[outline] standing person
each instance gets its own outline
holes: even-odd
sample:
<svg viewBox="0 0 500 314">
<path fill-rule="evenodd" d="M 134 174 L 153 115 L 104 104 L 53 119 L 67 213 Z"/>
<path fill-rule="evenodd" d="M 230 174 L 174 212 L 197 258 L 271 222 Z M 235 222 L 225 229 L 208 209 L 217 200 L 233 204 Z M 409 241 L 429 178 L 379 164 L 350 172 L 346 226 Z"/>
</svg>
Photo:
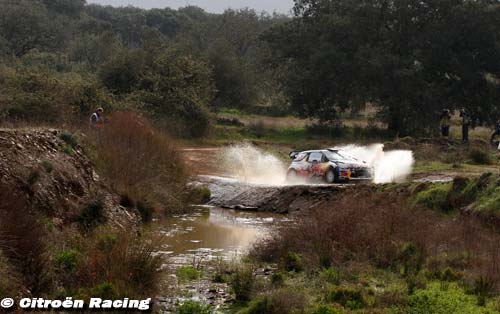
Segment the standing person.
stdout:
<svg viewBox="0 0 500 314">
<path fill-rule="evenodd" d="M 493 145 L 494 141 L 496 135 L 500 135 L 500 118 L 499 118 L 496 123 L 495 125 L 495 129 L 491 136 L 490 141 Z"/>
<path fill-rule="evenodd" d="M 449 135 L 449 133 L 451 118 L 450 110 L 444 108 L 440 116 L 441 135 L 444 137 L 448 137 Z"/>
<path fill-rule="evenodd" d="M 469 127 L 471 123 L 471 119 L 468 113 L 465 108 L 464 108 L 460 110 L 460 117 L 462 120 L 462 143 L 467 143 L 468 141 Z"/>
<path fill-rule="evenodd" d="M 100 141 L 100 128 L 101 128 L 104 121 L 103 112 L 104 112 L 103 108 L 99 107 L 94 113 L 93 112 L 90 118 L 90 124 L 91 130 L 95 131 L 96 136 L 96 140 L 99 145 Z"/>
</svg>

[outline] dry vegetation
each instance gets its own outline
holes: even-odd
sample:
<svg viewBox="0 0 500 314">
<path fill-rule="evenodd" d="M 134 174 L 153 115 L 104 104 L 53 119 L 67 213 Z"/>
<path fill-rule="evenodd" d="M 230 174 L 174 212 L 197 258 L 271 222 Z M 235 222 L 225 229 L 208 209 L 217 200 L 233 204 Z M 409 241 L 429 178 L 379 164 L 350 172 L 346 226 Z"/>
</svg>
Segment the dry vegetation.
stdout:
<svg viewBox="0 0 500 314">
<path fill-rule="evenodd" d="M 133 201 L 157 208 L 162 208 L 167 212 L 171 212 L 183 210 L 186 202 L 185 188 L 187 173 L 179 152 L 173 141 L 167 136 L 153 127 L 144 117 L 132 112 L 116 112 L 110 118 L 109 123 L 105 124 L 99 131 L 91 130 L 90 137 L 96 141 L 95 145 L 97 154 L 96 159 L 97 166 L 101 173 L 108 179 L 115 190 L 125 198 L 129 198 Z"/>
<path fill-rule="evenodd" d="M 415 207 L 408 204 L 406 196 L 384 192 L 361 192 L 354 195 L 346 196 L 333 204 L 312 209 L 293 223 L 278 229 L 275 235 L 255 248 L 252 255 L 261 261 L 278 263 L 283 272 L 300 272 L 304 270 L 315 278 L 320 273 L 332 270 L 333 274 L 327 274 L 333 283 L 330 288 L 334 293 L 324 303 L 349 308 L 382 309 L 386 307 L 406 307 L 409 299 L 415 298 L 415 291 L 430 288 L 433 281 L 456 282 L 460 288 L 475 296 L 479 307 L 487 304 L 490 297 L 498 294 L 500 290 L 500 256 L 498 249 L 500 235 L 470 215 L 451 219 L 438 212 L 419 206 Z M 378 281 L 372 275 L 377 270 L 389 271 L 402 280 L 405 287 L 387 301 L 387 291 L 374 292 L 369 281 Z M 355 274 L 372 273 L 365 283 Z M 272 311 L 265 311 L 261 313 L 275 313 Z M 365 286 L 360 288 L 352 284 Z"/>
</svg>

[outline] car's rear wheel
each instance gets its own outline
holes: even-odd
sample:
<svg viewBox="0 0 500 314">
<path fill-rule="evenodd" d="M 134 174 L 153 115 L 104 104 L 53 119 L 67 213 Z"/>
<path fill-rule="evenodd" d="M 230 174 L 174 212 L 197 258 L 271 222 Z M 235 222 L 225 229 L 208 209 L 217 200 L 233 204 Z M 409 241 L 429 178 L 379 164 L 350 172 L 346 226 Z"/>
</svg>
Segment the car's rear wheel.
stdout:
<svg viewBox="0 0 500 314">
<path fill-rule="evenodd" d="M 326 172 L 324 177 L 326 182 L 331 184 L 338 181 L 338 177 L 334 169 L 332 168 L 331 168 Z"/>
</svg>

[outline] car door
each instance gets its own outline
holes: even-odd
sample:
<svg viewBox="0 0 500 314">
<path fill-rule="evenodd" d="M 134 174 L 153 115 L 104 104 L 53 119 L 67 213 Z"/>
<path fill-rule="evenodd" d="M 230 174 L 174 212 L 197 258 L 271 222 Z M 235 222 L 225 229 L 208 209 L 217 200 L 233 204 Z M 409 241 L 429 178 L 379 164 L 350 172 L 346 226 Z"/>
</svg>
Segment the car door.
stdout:
<svg viewBox="0 0 500 314">
<path fill-rule="evenodd" d="M 309 165 L 309 168 L 310 176 L 323 176 L 324 172 L 326 158 L 322 152 L 311 152 L 308 157 L 307 161 Z"/>
</svg>

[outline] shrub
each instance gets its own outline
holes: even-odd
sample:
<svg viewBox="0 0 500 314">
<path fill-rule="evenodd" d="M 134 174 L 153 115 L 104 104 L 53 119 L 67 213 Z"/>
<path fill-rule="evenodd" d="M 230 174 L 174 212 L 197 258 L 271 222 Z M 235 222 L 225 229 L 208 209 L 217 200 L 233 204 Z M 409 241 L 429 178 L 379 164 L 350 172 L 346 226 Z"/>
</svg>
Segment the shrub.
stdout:
<svg viewBox="0 0 500 314">
<path fill-rule="evenodd" d="M 211 190 L 204 186 L 195 186 L 197 187 L 192 187 L 189 192 L 189 198 L 191 203 L 194 204 L 205 204 L 210 201 L 211 197 Z"/>
<path fill-rule="evenodd" d="M 291 288 L 283 288 L 272 291 L 271 293 L 261 296 L 250 302 L 248 308 L 242 313 L 251 314 L 276 314 L 299 313 L 303 313 L 307 302 L 305 294 L 301 291 Z"/>
<path fill-rule="evenodd" d="M 300 272 L 304 270 L 303 260 L 301 255 L 298 254 L 293 252 L 289 252 L 284 258 L 282 262 L 282 265 L 283 269 L 289 272 Z"/>
<path fill-rule="evenodd" d="M 253 288 L 254 280 L 253 269 L 247 266 L 243 266 L 235 270 L 231 277 L 230 284 L 235 295 L 236 300 L 240 302 L 244 302 L 250 300 Z"/>
<path fill-rule="evenodd" d="M 448 200 L 448 195 L 450 191 L 451 185 L 449 184 L 433 184 L 428 188 L 418 193 L 414 198 L 414 204 L 424 206 L 427 208 L 437 210 L 448 211 L 451 209 Z"/>
<path fill-rule="evenodd" d="M 324 269 L 319 272 L 319 278 L 329 283 L 334 284 L 339 284 L 340 282 L 340 275 L 338 271 L 333 268 L 329 267 L 331 268 Z"/>
<path fill-rule="evenodd" d="M 42 167 L 44 168 L 47 173 L 51 173 L 52 172 L 54 168 L 52 163 L 51 162 L 47 160 L 43 160 L 41 163 Z"/>
<path fill-rule="evenodd" d="M 136 207 L 140 214 L 143 222 L 150 222 L 152 219 L 153 214 L 154 210 L 154 207 L 146 201 L 138 201 L 136 205 Z"/>
<path fill-rule="evenodd" d="M 41 175 L 39 170 L 38 169 L 34 169 L 29 173 L 27 181 L 30 186 L 32 186 L 38 182 L 40 178 Z"/>
<path fill-rule="evenodd" d="M 63 141 L 73 149 L 78 145 L 78 141 L 75 135 L 72 134 L 67 132 L 62 132 L 59 136 Z"/>
<path fill-rule="evenodd" d="M 182 266 L 176 269 L 176 273 L 177 277 L 180 282 L 190 281 L 198 279 L 200 276 L 200 272 L 193 267 L 189 266 Z"/>
<path fill-rule="evenodd" d="M 57 268 L 58 268 L 66 272 L 70 272 L 71 271 L 76 267 L 78 259 L 78 252 L 74 250 L 70 249 L 61 252 L 57 255 L 55 256 L 54 260 Z"/>
<path fill-rule="evenodd" d="M 345 307 L 352 309 L 358 309 L 363 308 L 366 304 L 361 289 L 354 287 L 333 287 L 326 293 L 325 300 L 328 302 L 338 303 Z"/>
<path fill-rule="evenodd" d="M 48 257 L 46 253 L 45 234 L 42 226 L 38 223 L 38 219 L 33 214 L 22 197 L 18 195 L 8 185 L 2 185 L 0 189 L 0 253 L 0 257 L 3 257 L 0 262 L 5 263 L 5 266 L 0 265 L 5 269 L 10 269 L 19 275 L 20 285 L 36 294 L 44 293 L 50 290 L 51 286 L 51 276 Z"/>
<path fill-rule="evenodd" d="M 450 284 L 447 289 L 442 289 L 440 283 L 431 283 L 426 290 L 418 290 L 410 297 L 409 306 L 407 313 L 412 314 L 443 314 L 447 313 L 462 314 L 490 314 L 497 313 L 495 310 L 482 307 L 476 305 L 477 301 L 475 297 L 466 294 L 454 284 Z"/>
<path fill-rule="evenodd" d="M 468 158 L 470 159 L 472 163 L 480 165 L 489 165 L 493 163 L 490 152 L 486 149 L 478 148 L 479 147 L 474 147 L 469 150 L 468 154 Z"/>
<path fill-rule="evenodd" d="M 82 209 L 79 214 L 75 219 L 81 227 L 83 229 L 87 231 L 91 229 L 101 223 L 105 222 L 104 209 L 104 202 L 101 198 L 97 198 L 89 203 L 84 207 Z"/>
<path fill-rule="evenodd" d="M 116 191 L 122 194 L 127 194 L 130 198 L 138 200 L 147 200 L 156 204 L 161 204 L 169 212 L 181 211 L 185 201 L 185 195 L 184 191 L 187 175 L 179 152 L 171 140 L 163 134 L 152 127 L 146 119 L 134 113 L 128 112 L 117 112 L 111 117 L 111 121 L 102 131 L 99 143 L 96 148 L 97 154 L 95 161 L 98 168 L 110 181 Z"/>
<path fill-rule="evenodd" d="M 327 305 L 317 305 L 317 306 L 311 309 L 306 313 L 311 314 L 342 314 L 343 312 L 341 309 L 337 308 Z"/>
<path fill-rule="evenodd" d="M 113 298 L 121 297 L 136 298 L 150 297 L 157 293 L 161 278 L 160 273 L 161 258 L 154 254 L 157 250 L 156 242 L 149 238 L 141 237 L 126 231 L 115 231 L 104 228 L 98 228 L 85 238 L 81 238 L 78 245 L 80 256 L 73 277 L 63 284 L 67 290 L 86 290 L 89 297 L 93 296 L 94 290 L 100 287 L 101 294 L 113 295 Z"/>
<path fill-rule="evenodd" d="M 202 305 L 199 303 L 192 301 L 187 301 L 180 305 L 177 310 L 176 313 L 181 314 L 209 314 L 213 313 L 210 305 Z"/>
<path fill-rule="evenodd" d="M 112 283 L 108 282 L 104 282 L 95 286 L 90 289 L 92 298 L 93 297 L 97 297 L 105 299 L 115 299 L 119 297 L 119 296 L 115 288 Z"/>
</svg>

